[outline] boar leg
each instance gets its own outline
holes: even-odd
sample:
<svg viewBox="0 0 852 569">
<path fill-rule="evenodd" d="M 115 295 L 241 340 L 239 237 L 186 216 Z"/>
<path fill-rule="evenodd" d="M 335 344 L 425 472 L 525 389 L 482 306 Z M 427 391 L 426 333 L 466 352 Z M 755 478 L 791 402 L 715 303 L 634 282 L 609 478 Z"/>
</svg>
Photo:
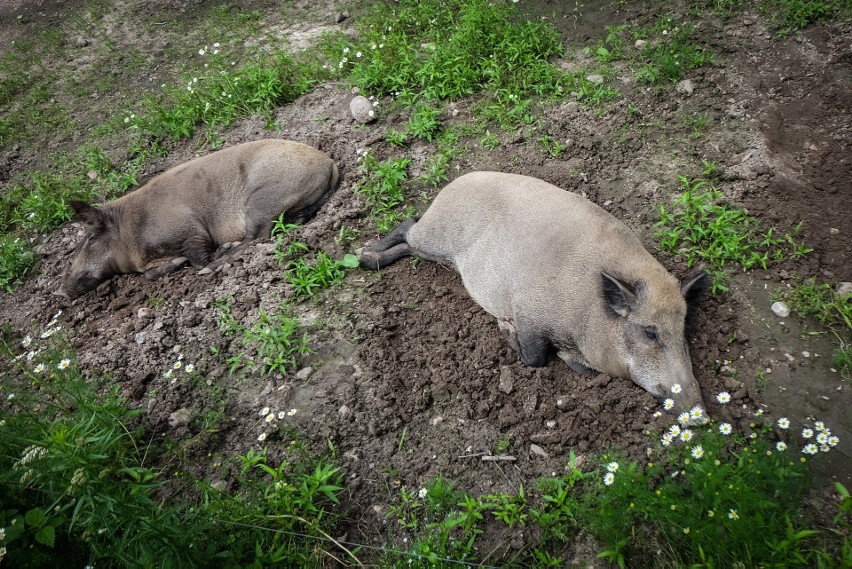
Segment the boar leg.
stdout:
<svg viewBox="0 0 852 569">
<path fill-rule="evenodd" d="M 405 256 L 413 255 L 414 251 L 407 242 L 406 237 L 408 232 L 418 221 L 413 218 L 409 218 L 385 237 L 373 244 L 363 248 L 357 252 L 361 266 L 367 269 L 378 270 L 392 263 Z"/>
<path fill-rule="evenodd" d="M 155 280 L 167 274 L 172 272 L 183 265 L 189 260 L 185 257 L 177 257 L 150 268 L 144 272 L 144 277 L 148 280 Z"/>
</svg>

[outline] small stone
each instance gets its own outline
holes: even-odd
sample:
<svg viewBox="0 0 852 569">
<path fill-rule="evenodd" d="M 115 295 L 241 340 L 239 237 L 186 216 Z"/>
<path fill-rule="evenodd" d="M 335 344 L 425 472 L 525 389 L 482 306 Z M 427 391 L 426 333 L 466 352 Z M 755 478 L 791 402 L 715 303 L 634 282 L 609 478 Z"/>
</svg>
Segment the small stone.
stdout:
<svg viewBox="0 0 852 569">
<path fill-rule="evenodd" d="M 205 267 L 198 272 L 197 274 L 200 275 L 207 275 L 212 273 L 213 272 L 211 268 L 208 266 L 209 267 Z"/>
<path fill-rule="evenodd" d="M 498 388 L 502 393 L 510 394 L 513 390 L 513 381 L 511 369 L 507 365 L 501 368 Z"/>
<path fill-rule="evenodd" d="M 420 45 L 421 49 L 423 49 L 429 51 L 435 51 L 437 46 L 433 43 L 429 42 L 430 43 L 421 43 Z"/>
<path fill-rule="evenodd" d="M 647 44 L 646 40 L 639 39 L 635 41 L 634 45 L 635 49 L 640 50 L 640 51 L 645 48 Z"/>
<path fill-rule="evenodd" d="M 553 420 L 547 420 L 545 424 L 546 428 L 551 429 L 555 429 L 557 425 L 557 421 Z"/>
<path fill-rule="evenodd" d="M 341 23 L 350 17 L 349 13 L 346 11 L 341 11 L 343 12 L 338 12 L 335 17 L 335 22 L 339 24 L 340 23 Z"/>
<path fill-rule="evenodd" d="M 829 233 L 832 235 L 838 235 L 840 232 L 841 231 L 837 228 L 830 228 Z"/>
<path fill-rule="evenodd" d="M 604 78 L 602 75 L 598 74 L 591 74 L 587 76 L 586 75 L 586 80 L 590 82 L 598 84 L 602 84 L 604 82 Z"/>
<path fill-rule="evenodd" d="M 535 444 L 531 444 L 529 448 L 530 454 L 547 458 L 549 455 L 543 448 Z"/>
<path fill-rule="evenodd" d="M 144 331 L 143 331 L 136 334 L 134 340 L 137 344 L 144 344 L 148 337 L 148 333 Z"/>
<path fill-rule="evenodd" d="M 145 307 L 140 307 L 137 312 L 137 319 L 148 319 L 153 317 L 154 313 L 152 309 Z"/>
<path fill-rule="evenodd" d="M 603 207 L 608 207 L 612 205 L 613 204 L 613 200 L 606 200 L 603 205 L 605 206 Z"/>
<path fill-rule="evenodd" d="M 174 428 L 187 425 L 190 421 L 191 417 L 191 413 L 189 409 L 185 408 L 182 408 L 170 414 L 168 421 L 169 425 Z"/>
<path fill-rule="evenodd" d="M 341 418 L 345 418 L 351 415 L 351 411 L 349 407 L 348 406 L 344 404 L 338 410 L 338 416 Z"/>
<path fill-rule="evenodd" d="M 443 422 L 443 417 L 441 416 L 436 416 L 432 418 L 430 422 L 432 426 L 436 426 Z"/>
<path fill-rule="evenodd" d="M 228 484 L 226 480 L 217 479 L 210 483 L 211 488 L 221 492 L 225 492 L 228 488 Z"/>
<path fill-rule="evenodd" d="M 784 318 L 790 316 L 790 310 L 788 306 L 784 302 L 776 301 L 771 305 L 771 309 L 774 314 L 779 317 Z"/>
<path fill-rule="evenodd" d="M 564 410 L 568 408 L 569 406 L 569 400 L 567 396 L 559 396 L 556 401 L 556 405 L 560 410 Z"/>
<path fill-rule="evenodd" d="M 835 290 L 837 296 L 842 298 L 847 296 L 852 295 L 852 282 L 845 281 L 847 282 L 841 282 L 837 283 L 836 288 L 836 292 Z"/>
<path fill-rule="evenodd" d="M 307 380 L 311 376 L 314 371 L 312 367 L 305 367 L 298 371 L 295 376 L 297 380 L 303 381 Z"/>
<path fill-rule="evenodd" d="M 802 356 L 805 358 L 809 358 L 810 356 L 810 352 L 806 351 L 802 351 Z"/>
<path fill-rule="evenodd" d="M 96 180 L 98 176 L 98 173 L 94 170 L 89 170 L 87 173 L 87 177 L 91 180 Z"/>
<path fill-rule="evenodd" d="M 694 84 L 690 79 L 686 79 L 679 82 L 676 87 L 676 91 L 688 95 L 692 95 L 694 90 Z"/>
<path fill-rule="evenodd" d="M 366 124 L 375 121 L 375 116 L 372 103 L 366 97 L 359 95 L 354 97 L 350 103 L 350 112 L 357 123 Z"/>
<path fill-rule="evenodd" d="M 77 36 L 75 39 L 75 46 L 79 48 L 85 47 L 89 45 L 89 41 L 82 36 Z"/>
</svg>

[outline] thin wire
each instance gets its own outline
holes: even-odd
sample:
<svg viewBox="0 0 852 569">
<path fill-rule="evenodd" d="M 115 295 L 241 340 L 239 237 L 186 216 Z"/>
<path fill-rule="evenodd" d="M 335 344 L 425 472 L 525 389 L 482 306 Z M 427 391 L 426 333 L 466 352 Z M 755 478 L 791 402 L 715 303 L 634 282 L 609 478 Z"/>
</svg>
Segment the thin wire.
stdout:
<svg viewBox="0 0 852 569">
<path fill-rule="evenodd" d="M 222 520 L 213 518 L 211 521 L 267 531 L 298 537 L 312 539 L 319 541 L 327 541 L 359 548 L 372 550 L 431 561 L 435 560 L 449 562 L 470 567 L 477 567 L 487 569 L 502 569 L 498 566 L 486 565 L 457 560 L 450 558 L 440 557 L 428 558 L 420 554 L 357 543 L 338 540 L 332 540 L 324 537 L 259 526 L 232 521 Z"/>
</svg>

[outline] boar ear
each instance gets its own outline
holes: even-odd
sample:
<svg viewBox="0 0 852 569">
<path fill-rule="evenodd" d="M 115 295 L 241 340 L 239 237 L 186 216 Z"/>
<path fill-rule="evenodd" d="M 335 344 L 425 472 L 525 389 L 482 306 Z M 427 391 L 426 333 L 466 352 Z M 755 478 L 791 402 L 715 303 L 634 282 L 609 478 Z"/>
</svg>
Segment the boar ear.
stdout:
<svg viewBox="0 0 852 569">
<path fill-rule="evenodd" d="M 681 282 L 681 292 L 688 305 L 695 305 L 709 285 L 709 277 L 704 269 L 700 268 L 687 275 Z"/>
<path fill-rule="evenodd" d="M 630 285 L 621 281 L 605 272 L 602 272 L 602 289 L 604 298 L 613 314 L 622 317 L 626 317 L 629 313 L 636 299 L 636 292 Z"/>
<path fill-rule="evenodd" d="M 74 209 L 75 213 L 71 221 L 84 223 L 89 231 L 93 233 L 97 233 L 103 230 L 106 224 L 106 219 L 102 212 L 98 209 L 84 202 L 75 200 L 70 202 L 71 207 Z"/>
</svg>

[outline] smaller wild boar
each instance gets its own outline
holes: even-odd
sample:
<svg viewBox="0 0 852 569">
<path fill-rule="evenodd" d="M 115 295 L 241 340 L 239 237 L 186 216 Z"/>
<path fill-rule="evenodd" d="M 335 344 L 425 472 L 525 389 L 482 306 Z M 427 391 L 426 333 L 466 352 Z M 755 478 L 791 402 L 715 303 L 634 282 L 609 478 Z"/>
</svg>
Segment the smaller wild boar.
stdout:
<svg viewBox="0 0 852 569">
<path fill-rule="evenodd" d="M 239 144 L 193 160 L 164 172 L 140 188 L 100 207 L 93 207 L 82 202 L 71 203 L 76 213 L 73 220 L 84 222 L 89 234 L 56 294 L 70 300 L 92 289 L 115 274 L 141 272 L 149 279 L 158 278 L 187 262 L 198 268 L 210 265 L 219 247 L 241 242 L 228 255 L 248 245 L 252 240 L 269 235 L 273 224 L 282 212 L 290 222 L 303 222 L 313 215 L 336 188 L 339 178 L 337 167 L 330 157 L 311 146 L 291 141 L 270 139 Z"/>
<path fill-rule="evenodd" d="M 474 172 L 462 176 L 443 188 L 420 220 L 409 219 L 383 239 L 359 251 L 361 266 L 377 270 L 408 254 L 452 265 L 460 274 L 466 288 L 475 301 L 497 319 L 498 326 L 527 366 L 547 366 L 549 347 L 554 346 L 560 358 L 577 371 L 597 370 L 612 376 L 629 378 L 660 400 L 674 399 L 673 412 L 685 412 L 697 407 L 692 423 L 705 421 L 701 393 L 693 373 L 684 333 L 688 306 L 694 303 L 707 283 L 707 274 L 700 269 L 679 283 L 642 245 L 635 235 L 619 220 L 584 198 L 534 178 L 495 172 Z"/>
</svg>

